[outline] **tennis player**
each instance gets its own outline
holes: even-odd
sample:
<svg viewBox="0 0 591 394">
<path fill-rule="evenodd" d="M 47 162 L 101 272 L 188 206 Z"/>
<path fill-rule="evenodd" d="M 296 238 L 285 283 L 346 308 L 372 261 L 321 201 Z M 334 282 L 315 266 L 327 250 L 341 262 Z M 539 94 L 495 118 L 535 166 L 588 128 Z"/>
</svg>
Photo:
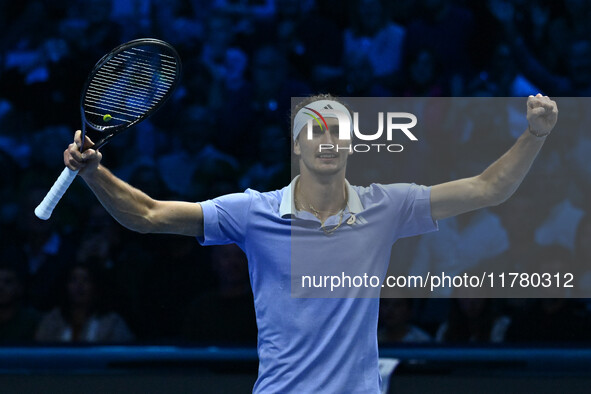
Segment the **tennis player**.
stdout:
<svg viewBox="0 0 591 394">
<path fill-rule="evenodd" d="M 331 251 L 319 253 L 313 247 L 303 253 L 319 265 L 334 261 L 355 261 L 369 259 L 387 267 L 392 243 L 398 238 L 436 230 L 437 220 L 500 203 L 508 199 L 520 184 L 557 120 L 556 102 L 538 94 L 527 99 L 528 128 L 508 151 L 479 175 L 429 187 L 412 184 L 372 185 L 365 187 L 352 186 L 345 179 L 348 150 L 319 151 L 319 144 L 350 144 L 349 140 L 341 141 L 334 131 L 338 119 L 327 118 L 328 130 L 313 133 L 312 139 L 303 130 L 309 118 L 301 112 L 303 106 L 319 111 L 327 107 L 349 113 L 341 103 L 329 96 L 315 96 L 301 103 L 292 114 L 292 129 L 295 153 L 299 156 L 300 174 L 284 189 L 262 193 L 250 189 L 199 203 L 156 200 L 112 175 L 101 163 L 101 153 L 90 149 L 80 154 L 80 132 L 75 133 L 75 141 L 64 153 L 65 165 L 79 173 L 109 213 L 126 228 L 143 233 L 172 233 L 196 237 L 203 245 L 237 243 L 247 254 L 258 328 L 259 373 L 253 391 L 259 393 L 380 393 L 377 330 L 379 298 L 296 298 L 291 295 L 291 233 L 293 220 L 300 218 L 311 224 L 300 228 L 317 237 L 310 239 L 323 250 Z M 87 139 L 84 144 L 91 147 L 92 142 Z"/>
</svg>

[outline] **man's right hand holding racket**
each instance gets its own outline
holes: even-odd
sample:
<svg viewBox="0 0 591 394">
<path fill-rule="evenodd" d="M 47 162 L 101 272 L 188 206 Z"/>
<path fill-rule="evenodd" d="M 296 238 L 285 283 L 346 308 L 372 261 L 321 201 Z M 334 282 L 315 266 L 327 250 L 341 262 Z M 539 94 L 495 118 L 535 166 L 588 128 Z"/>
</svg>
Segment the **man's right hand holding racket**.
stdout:
<svg viewBox="0 0 591 394">
<path fill-rule="evenodd" d="M 98 168 L 103 155 L 99 151 L 91 148 L 95 145 L 88 136 L 85 136 L 84 146 L 81 150 L 82 144 L 82 133 L 79 129 L 75 134 L 74 142 L 67 147 L 69 148 L 64 151 L 64 162 L 67 167 L 74 171 L 79 171 L 79 175 L 84 178 L 86 174 L 92 175 Z"/>
<path fill-rule="evenodd" d="M 84 180 L 108 212 L 121 224 L 131 230 L 143 233 L 166 233 L 193 236 L 201 236 L 203 232 L 203 216 L 201 204 L 177 201 L 163 201 L 155 200 L 127 183 L 116 177 L 105 167 L 101 165 L 102 154 L 98 150 L 90 149 L 80 152 L 81 140 L 81 130 L 75 133 L 74 141 L 64 152 L 64 165 L 73 170 L 79 170 L 79 174 Z M 93 146 L 92 141 L 85 135 L 84 149 Z"/>
<path fill-rule="evenodd" d="M 119 179 L 100 164 L 102 156 L 98 150 L 116 136 L 147 118 L 159 108 L 170 96 L 180 80 L 181 68 L 180 57 L 174 48 L 164 41 L 150 38 L 131 40 L 115 48 L 97 62 L 87 78 L 81 93 L 80 106 L 83 130 L 76 132 L 74 141 L 64 153 L 64 163 L 68 168 L 63 171 L 39 206 L 34 211 L 40 219 L 47 220 L 77 174 L 81 175 L 102 204 L 115 219 L 127 228 L 140 232 L 171 233 L 195 236 L 203 234 L 203 215 L 201 205 L 196 203 L 157 201 Z M 99 132 L 102 137 L 95 145 L 85 134 L 87 129 Z"/>
</svg>

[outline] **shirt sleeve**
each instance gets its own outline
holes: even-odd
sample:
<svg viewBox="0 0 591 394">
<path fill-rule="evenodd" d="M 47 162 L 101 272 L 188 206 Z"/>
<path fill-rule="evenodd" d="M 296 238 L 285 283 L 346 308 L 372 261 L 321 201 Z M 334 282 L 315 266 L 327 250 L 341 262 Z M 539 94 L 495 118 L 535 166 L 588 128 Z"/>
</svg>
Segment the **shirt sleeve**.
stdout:
<svg viewBox="0 0 591 394">
<path fill-rule="evenodd" d="M 431 206 L 430 199 L 431 187 L 418 185 L 414 184 L 395 184 L 383 186 L 391 200 L 397 225 L 397 237 L 399 238 L 417 235 L 438 230 L 437 222 L 433 220 L 431 212 Z"/>
<path fill-rule="evenodd" d="M 252 199 L 252 191 L 248 190 L 243 193 L 236 193 L 223 196 L 210 200 L 205 201 L 201 203 L 203 212 L 204 228 L 203 236 L 197 238 L 200 244 L 204 245 L 220 245 L 232 243 L 242 244 L 245 237 L 248 220 L 249 210 Z"/>
</svg>

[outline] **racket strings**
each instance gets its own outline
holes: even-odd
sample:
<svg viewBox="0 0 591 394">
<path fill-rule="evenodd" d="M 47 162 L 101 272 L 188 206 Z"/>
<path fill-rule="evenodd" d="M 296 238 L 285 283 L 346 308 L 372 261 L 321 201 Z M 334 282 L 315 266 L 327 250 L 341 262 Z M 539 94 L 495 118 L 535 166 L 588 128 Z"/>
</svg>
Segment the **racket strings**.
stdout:
<svg viewBox="0 0 591 394">
<path fill-rule="evenodd" d="M 120 89 L 116 89 L 111 86 L 107 89 L 95 89 L 88 92 L 85 102 L 88 107 L 106 111 L 104 114 L 114 112 L 131 117 L 126 121 L 133 121 L 133 118 L 141 117 L 146 112 L 157 105 L 162 96 L 152 97 L 148 102 L 145 97 L 140 96 L 134 93 L 126 92 Z"/>
<path fill-rule="evenodd" d="M 156 102 L 162 98 L 173 84 L 158 82 L 157 84 L 137 76 L 137 70 L 128 70 L 122 75 L 110 75 L 100 70 L 90 87 L 89 92 L 98 96 L 105 96 L 105 98 L 112 98 L 119 99 L 121 104 L 131 104 L 140 105 L 147 102 Z M 152 70 L 145 70 L 144 73 L 151 72 L 155 72 Z"/>
<path fill-rule="evenodd" d="M 90 89 L 87 93 L 87 102 L 91 103 L 104 101 L 108 103 L 124 106 L 128 105 L 132 103 L 136 106 L 140 107 L 144 106 L 144 110 L 151 108 L 151 105 L 146 105 L 145 98 L 151 96 L 151 104 L 156 104 L 166 94 L 152 94 L 149 92 L 143 93 L 147 96 L 138 96 L 137 93 L 130 89 L 114 87 L 113 85 L 97 82 L 92 91 Z M 110 94 L 112 93 L 116 93 L 116 95 Z M 133 107 L 129 109 L 133 111 Z M 141 113 L 145 111 L 140 111 L 138 112 Z"/>
<path fill-rule="evenodd" d="M 166 89 L 161 89 L 160 83 L 165 82 L 169 85 L 173 84 L 174 80 L 166 80 L 162 78 L 157 81 L 151 80 L 147 80 L 146 77 L 136 74 L 132 75 L 133 80 L 124 81 L 126 76 L 121 76 L 118 80 L 117 76 L 111 75 L 119 70 L 105 65 L 104 69 L 101 69 L 96 76 L 106 81 L 114 81 L 123 83 L 128 82 L 138 84 L 140 85 L 137 85 L 144 88 L 148 91 L 152 89 L 160 89 L 164 92 L 168 91 L 168 86 L 166 86 Z M 159 84 L 156 86 L 149 86 L 149 84 L 153 84 L 155 81 Z M 141 73 L 150 73 L 150 70 L 145 70 Z M 135 69 L 131 71 L 136 72 Z M 146 85 L 150 87 L 146 88 Z"/>
<path fill-rule="evenodd" d="M 140 80 L 148 82 L 153 82 L 154 72 L 158 72 L 158 78 L 169 83 L 173 83 L 175 79 L 176 68 L 162 64 L 159 70 L 155 70 L 152 63 L 141 62 L 136 59 L 124 58 L 121 60 L 115 58 L 103 66 L 99 72 L 103 71 L 116 72 L 119 67 L 127 67 L 135 73 L 134 75 Z M 146 74 L 153 78 L 150 78 L 150 80 Z"/>
<path fill-rule="evenodd" d="M 91 84 L 91 86 L 97 89 L 102 89 L 106 91 L 110 89 L 115 89 L 121 94 L 136 95 L 140 95 L 140 97 L 151 96 L 164 96 L 172 84 L 172 82 L 164 86 L 150 86 L 148 82 L 139 82 L 124 76 L 119 76 L 119 77 L 104 73 L 103 71 L 99 71 Z"/>
<path fill-rule="evenodd" d="M 162 70 L 171 72 L 176 74 L 177 66 L 175 61 L 168 60 L 160 57 L 148 57 L 142 54 L 132 53 L 129 54 L 124 52 L 119 55 L 125 62 L 132 58 L 134 63 L 140 65 L 153 65 L 155 62 L 159 64 Z M 117 57 L 111 60 L 117 61 L 119 60 Z"/>
<path fill-rule="evenodd" d="M 85 113 L 96 119 L 99 125 L 105 123 L 104 116 L 109 115 L 108 122 L 113 120 L 125 123 L 134 123 L 141 119 L 165 98 L 177 80 L 178 67 L 176 57 L 139 48 L 132 48 L 117 55 L 104 64 L 96 73 L 94 78 L 89 84 L 84 101 Z"/>
<path fill-rule="evenodd" d="M 144 103 L 148 97 L 157 100 L 159 100 L 165 96 L 167 89 L 161 92 L 157 90 L 153 91 L 149 90 L 142 86 L 132 81 L 124 81 L 108 78 L 102 78 L 100 75 L 101 80 L 95 80 L 91 90 L 89 89 L 90 94 L 101 97 L 103 94 L 107 96 L 114 93 L 119 98 L 125 98 L 138 103 Z"/>
</svg>

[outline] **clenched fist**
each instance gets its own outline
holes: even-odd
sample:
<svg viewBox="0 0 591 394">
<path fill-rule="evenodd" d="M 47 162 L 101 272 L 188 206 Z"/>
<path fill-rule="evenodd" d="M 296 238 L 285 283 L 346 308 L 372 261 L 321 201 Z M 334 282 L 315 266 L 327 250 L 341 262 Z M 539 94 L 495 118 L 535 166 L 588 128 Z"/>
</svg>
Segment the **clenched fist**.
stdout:
<svg viewBox="0 0 591 394">
<path fill-rule="evenodd" d="M 530 95 L 527 101 L 527 117 L 530 133 L 537 137 L 543 137 L 549 135 L 557 121 L 558 111 L 556 102 L 538 93 L 535 97 Z"/>
</svg>

